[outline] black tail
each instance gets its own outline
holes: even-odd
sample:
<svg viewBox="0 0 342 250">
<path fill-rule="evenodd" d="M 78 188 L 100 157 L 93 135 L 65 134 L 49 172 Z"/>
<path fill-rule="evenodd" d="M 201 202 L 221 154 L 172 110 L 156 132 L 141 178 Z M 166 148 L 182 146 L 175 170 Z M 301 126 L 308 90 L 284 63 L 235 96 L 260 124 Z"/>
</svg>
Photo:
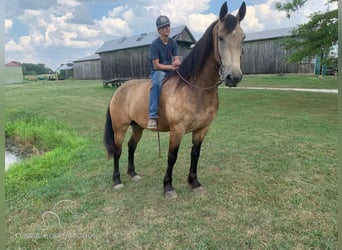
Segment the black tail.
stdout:
<svg viewBox="0 0 342 250">
<path fill-rule="evenodd" d="M 114 154 L 114 131 L 112 127 L 112 121 L 109 108 L 108 106 L 107 112 L 105 125 L 104 134 L 104 144 L 107 150 L 108 156 L 109 157 L 113 156 Z"/>
</svg>

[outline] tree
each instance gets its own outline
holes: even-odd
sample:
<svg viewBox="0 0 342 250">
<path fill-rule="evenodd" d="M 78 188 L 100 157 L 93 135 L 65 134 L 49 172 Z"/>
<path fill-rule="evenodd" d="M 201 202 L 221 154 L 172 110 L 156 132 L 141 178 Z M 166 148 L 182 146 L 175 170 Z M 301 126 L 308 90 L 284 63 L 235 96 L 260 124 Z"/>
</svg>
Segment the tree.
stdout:
<svg viewBox="0 0 342 250">
<path fill-rule="evenodd" d="M 291 15 L 291 12 L 297 11 L 300 8 L 308 1 L 306 0 L 292 0 L 292 2 L 288 2 L 283 4 L 279 2 L 277 2 L 275 3 L 275 7 L 280 11 L 286 11 L 286 14 L 289 19 Z M 331 3 L 336 2 L 339 0 L 328 0 L 327 3 Z"/>
<path fill-rule="evenodd" d="M 54 72 L 49 68 L 47 68 L 46 69 L 45 64 L 38 63 L 40 64 L 25 63 L 22 63 L 23 74 L 26 75 L 34 75 L 49 74 Z"/>
<path fill-rule="evenodd" d="M 289 62 L 299 62 L 307 57 L 320 55 L 322 64 L 324 64 L 331 60 L 331 51 L 333 46 L 337 46 L 338 36 L 338 9 L 325 11 L 325 13 L 317 12 L 311 15 L 308 23 L 300 25 L 292 31 L 292 36 L 286 39 L 285 40 L 284 45 L 286 49 L 293 49 L 294 53 L 289 58 Z M 286 11 L 287 18 L 291 18 L 291 13 L 297 10 L 305 4 L 308 0 L 290 0 L 293 1 L 282 4 L 278 2 L 276 4 L 276 8 L 281 11 Z M 328 3 L 338 2 L 336 0 L 329 0 Z"/>
</svg>

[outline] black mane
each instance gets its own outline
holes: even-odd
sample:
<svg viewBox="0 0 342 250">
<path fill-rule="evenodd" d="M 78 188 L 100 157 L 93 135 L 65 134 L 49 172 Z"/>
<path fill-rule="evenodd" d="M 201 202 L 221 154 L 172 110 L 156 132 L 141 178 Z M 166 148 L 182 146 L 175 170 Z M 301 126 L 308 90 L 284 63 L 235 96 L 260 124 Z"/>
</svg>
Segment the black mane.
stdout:
<svg viewBox="0 0 342 250">
<path fill-rule="evenodd" d="M 201 70 L 204 64 L 206 58 L 208 57 L 211 52 L 213 48 L 213 29 L 215 25 L 216 25 L 218 21 L 215 21 L 209 26 L 204 34 L 201 38 L 192 49 L 188 55 L 186 57 L 180 66 L 179 70 L 178 70 L 184 79 L 189 80 L 192 75 L 197 75 Z"/>
<path fill-rule="evenodd" d="M 206 60 L 213 49 L 213 32 L 214 26 L 219 22 L 217 20 L 211 24 L 207 29 L 204 34 L 196 44 L 189 54 L 186 57 L 180 66 L 179 70 L 178 70 L 180 74 L 184 79 L 189 80 L 191 76 L 197 75 L 202 69 Z M 235 28 L 237 24 L 237 20 L 235 16 L 229 14 L 226 18 L 224 27 L 228 33 L 232 32 Z"/>
</svg>

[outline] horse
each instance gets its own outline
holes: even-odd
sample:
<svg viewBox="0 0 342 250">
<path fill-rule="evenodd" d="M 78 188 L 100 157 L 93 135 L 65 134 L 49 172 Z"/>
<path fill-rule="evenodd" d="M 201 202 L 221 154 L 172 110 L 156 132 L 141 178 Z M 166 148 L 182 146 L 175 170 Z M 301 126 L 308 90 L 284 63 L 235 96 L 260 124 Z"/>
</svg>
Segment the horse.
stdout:
<svg viewBox="0 0 342 250">
<path fill-rule="evenodd" d="M 158 125 L 158 132 L 169 132 L 169 143 L 166 173 L 163 180 L 163 192 L 166 198 L 176 198 L 177 194 L 172 184 L 172 175 L 182 137 L 187 133 L 192 133 L 192 143 L 190 167 L 188 182 L 195 194 L 201 195 L 205 192 L 197 176 L 197 167 L 202 143 L 218 110 L 218 85 L 223 82 L 229 87 L 236 87 L 243 77 L 240 67 L 240 60 L 242 53 L 242 46 L 245 36 L 240 24 L 246 14 L 246 4 L 242 3 L 236 15 L 229 14 L 227 2 L 224 2 L 220 9 L 219 18 L 210 25 L 203 35 L 183 61 L 178 70 L 172 72 L 163 84 L 160 97 Z M 113 157 L 114 163 L 113 175 L 114 189 L 119 189 L 123 187 L 120 176 L 119 161 L 122 151 L 122 145 L 128 126 L 133 130 L 128 143 L 128 167 L 127 174 L 135 181 L 142 179 L 135 171 L 134 155 L 137 145 L 148 122 L 148 106 L 151 83 L 149 79 L 134 79 L 126 82 L 115 91 L 111 99 L 107 110 L 104 134 L 104 142 L 109 158 Z"/>
</svg>

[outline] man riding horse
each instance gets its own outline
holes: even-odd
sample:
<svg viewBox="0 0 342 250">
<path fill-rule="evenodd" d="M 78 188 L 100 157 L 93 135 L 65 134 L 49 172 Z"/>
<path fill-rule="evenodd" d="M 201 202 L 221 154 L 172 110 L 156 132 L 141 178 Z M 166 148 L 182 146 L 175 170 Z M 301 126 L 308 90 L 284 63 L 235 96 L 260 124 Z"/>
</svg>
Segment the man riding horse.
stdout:
<svg viewBox="0 0 342 250">
<path fill-rule="evenodd" d="M 156 21 L 156 25 L 159 33 L 159 37 L 153 41 L 150 47 L 150 58 L 151 79 L 152 85 L 150 91 L 149 114 L 149 121 L 147 127 L 149 129 L 157 129 L 158 115 L 159 99 L 163 81 L 172 70 L 178 69 L 181 63 L 179 57 L 177 44 L 175 40 L 169 37 L 170 33 L 170 19 L 166 16 L 159 16 Z"/>
</svg>

